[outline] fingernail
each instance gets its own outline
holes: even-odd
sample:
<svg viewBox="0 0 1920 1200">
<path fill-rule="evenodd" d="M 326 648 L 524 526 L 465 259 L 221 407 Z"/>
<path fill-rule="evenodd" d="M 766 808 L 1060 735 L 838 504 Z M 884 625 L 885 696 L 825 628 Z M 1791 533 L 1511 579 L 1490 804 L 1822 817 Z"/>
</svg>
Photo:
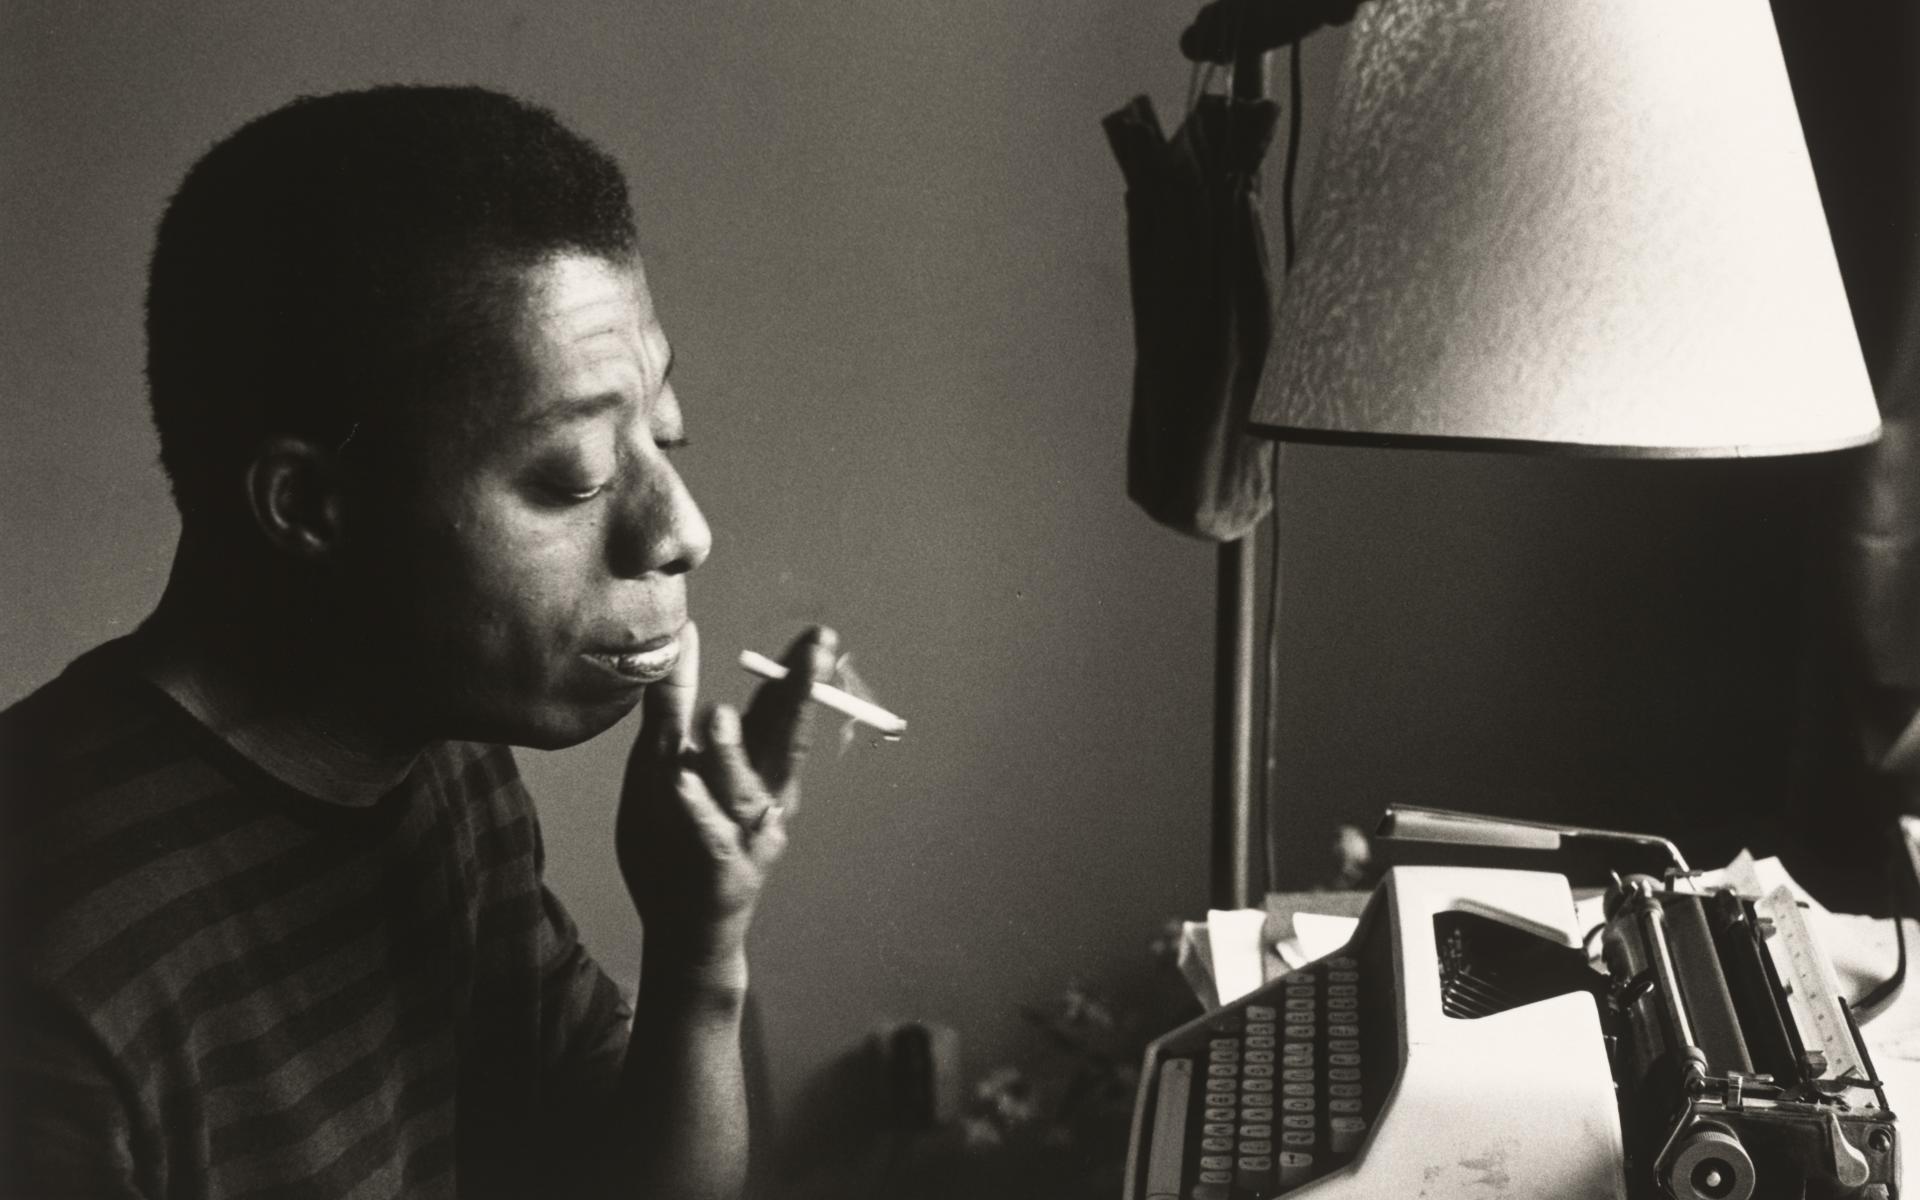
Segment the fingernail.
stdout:
<svg viewBox="0 0 1920 1200">
<path fill-rule="evenodd" d="M 710 737 L 716 743 L 732 746 L 741 743 L 741 730 L 739 716 L 730 705 L 717 705 L 713 711 L 710 723 Z"/>
</svg>

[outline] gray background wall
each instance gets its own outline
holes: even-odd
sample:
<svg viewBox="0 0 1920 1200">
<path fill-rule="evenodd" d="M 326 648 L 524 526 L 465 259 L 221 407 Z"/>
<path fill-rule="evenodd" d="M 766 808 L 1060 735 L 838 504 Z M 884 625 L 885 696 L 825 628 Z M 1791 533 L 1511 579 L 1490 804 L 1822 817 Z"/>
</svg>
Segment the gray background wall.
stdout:
<svg viewBox="0 0 1920 1200">
<path fill-rule="evenodd" d="M 213 138 L 296 93 L 391 80 L 487 82 L 547 102 L 627 164 L 695 443 L 682 460 L 719 547 L 694 584 L 711 697 L 743 698 L 747 682 L 727 665 L 741 646 L 776 651 L 803 622 L 834 623 L 880 697 L 913 721 L 900 745 L 823 743 L 806 777 L 810 803 L 757 926 L 754 959 L 776 1097 L 788 1115 L 822 1067 L 882 1019 L 921 1018 L 959 1026 L 976 1069 L 1021 1050 L 1018 1003 L 1138 971 L 1162 920 L 1204 908 L 1213 566 L 1210 549 L 1154 527 L 1124 500 L 1122 456 L 1131 349 L 1119 180 L 1096 121 L 1142 89 L 1175 114 L 1187 77 L 1172 48 L 1186 5 L 875 0 L 819 5 L 437 2 L 110 4 L 11 1 L 0 12 L 0 519 L 0 702 L 21 696 L 85 646 L 132 628 L 160 592 L 175 530 L 143 410 L 139 313 L 152 222 L 186 166 Z M 1797 464 L 1581 464 L 1295 448 L 1284 463 L 1278 841 L 1283 883 L 1316 878 L 1339 820 L 1366 820 L 1392 798 L 1693 829 L 1781 806 L 1797 727 L 1804 501 L 1820 492 L 1822 470 Z M 630 976 L 639 946 L 606 842 L 627 726 L 577 750 L 523 757 L 547 827 L 553 877 L 608 965 Z M 1324 37 L 1309 44 L 1309 145 L 1339 47 Z"/>
</svg>

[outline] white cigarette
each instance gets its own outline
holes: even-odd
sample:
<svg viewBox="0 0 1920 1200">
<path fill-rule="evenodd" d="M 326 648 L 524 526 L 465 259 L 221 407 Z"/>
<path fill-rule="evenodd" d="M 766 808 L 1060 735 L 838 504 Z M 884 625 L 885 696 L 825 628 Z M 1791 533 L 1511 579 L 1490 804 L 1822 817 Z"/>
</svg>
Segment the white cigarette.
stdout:
<svg viewBox="0 0 1920 1200">
<path fill-rule="evenodd" d="M 889 737 L 903 736 L 907 726 L 905 719 L 877 705 L 824 683 L 813 682 L 810 689 L 810 696 L 814 701 L 874 728 Z M 780 680 L 788 677 L 787 667 L 753 650 L 742 650 L 739 661 L 742 668 L 755 675 L 770 680 Z"/>
</svg>

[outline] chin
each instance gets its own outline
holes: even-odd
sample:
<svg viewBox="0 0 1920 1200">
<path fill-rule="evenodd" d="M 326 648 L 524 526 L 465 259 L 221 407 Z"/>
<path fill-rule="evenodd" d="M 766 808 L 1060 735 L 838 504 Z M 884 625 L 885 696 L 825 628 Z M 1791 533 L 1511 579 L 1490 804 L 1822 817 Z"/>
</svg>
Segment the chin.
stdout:
<svg viewBox="0 0 1920 1200">
<path fill-rule="evenodd" d="M 637 704 L 639 692 L 631 697 L 591 704 L 550 702 L 531 705 L 509 712 L 493 711 L 466 725 L 461 740 L 495 742 L 542 751 L 565 749 L 586 742 L 611 728 L 628 715 Z"/>
</svg>

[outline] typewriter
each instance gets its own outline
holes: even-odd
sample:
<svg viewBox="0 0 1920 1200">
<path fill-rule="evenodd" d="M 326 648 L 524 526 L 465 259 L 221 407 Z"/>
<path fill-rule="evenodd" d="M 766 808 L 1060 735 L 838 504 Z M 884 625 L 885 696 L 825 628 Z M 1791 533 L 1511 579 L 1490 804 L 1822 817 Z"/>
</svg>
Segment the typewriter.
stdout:
<svg viewBox="0 0 1920 1200">
<path fill-rule="evenodd" d="M 1124 1200 L 1249 1200 L 1298 1193 L 1304 1197 L 1539 1197 L 1694 1200 L 1897 1200 L 1900 1180 L 1897 1126 L 1852 1014 L 1789 888 L 1762 895 L 1734 886 L 1700 887 L 1674 850 L 1675 870 L 1615 878 L 1605 897 L 1604 921 L 1583 930 L 1565 876 L 1535 870 L 1411 865 L 1388 870 L 1347 945 L 1163 1036 L 1148 1047 L 1133 1122 Z M 1402 820 L 1444 821 L 1436 810 L 1411 810 Z"/>
</svg>

